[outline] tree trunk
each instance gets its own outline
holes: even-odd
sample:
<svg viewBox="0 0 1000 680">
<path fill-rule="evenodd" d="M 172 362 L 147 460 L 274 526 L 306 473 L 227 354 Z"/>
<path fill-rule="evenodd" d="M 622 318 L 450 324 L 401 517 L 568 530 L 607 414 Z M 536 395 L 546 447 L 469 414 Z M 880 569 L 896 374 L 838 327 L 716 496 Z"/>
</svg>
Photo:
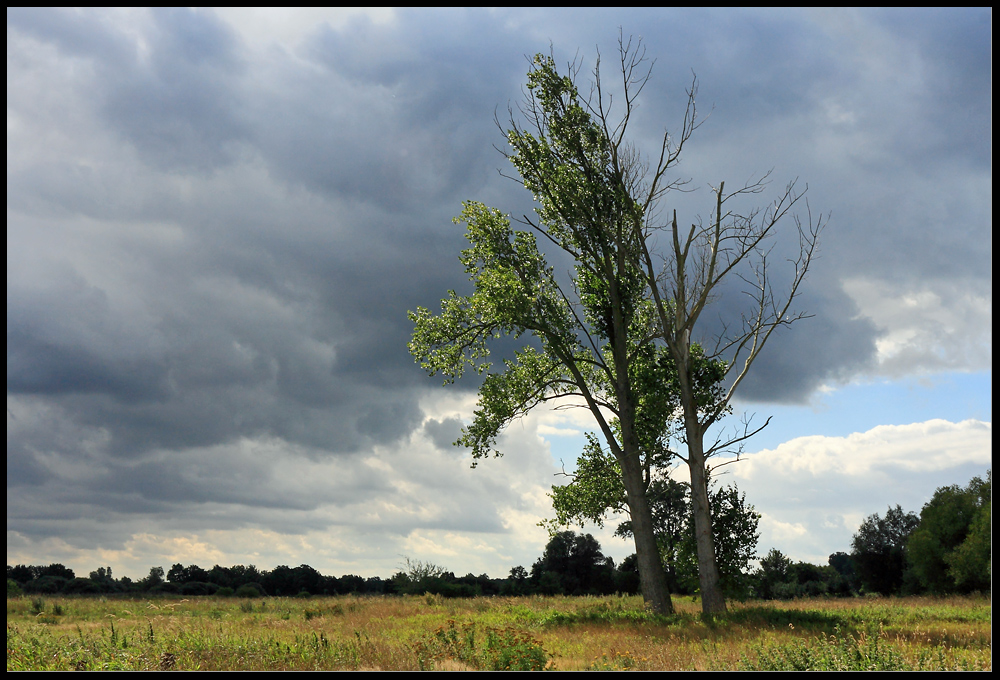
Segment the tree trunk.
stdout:
<svg viewBox="0 0 1000 680">
<path fill-rule="evenodd" d="M 707 479 L 702 431 L 697 419 L 697 408 L 692 402 L 690 410 L 685 406 L 685 420 L 688 450 L 688 460 L 691 482 L 691 496 L 699 569 L 699 581 L 701 593 L 703 614 L 710 615 L 724 613 L 728 610 L 721 587 L 714 546 L 711 513 L 708 494 Z M 689 417 L 688 413 L 693 413 L 695 417 Z"/>
<path fill-rule="evenodd" d="M 621 461 L 623 476 L 632 523 L 632 530 L 635 546 L 642 594 L 646 606 L 657 614 L 673 614 L 674 610 L 653 529 L 652 517 L 645 491 L 641 467 L 638 464 L 638 456 L 630 456 L 626 453 L 630 461 Z"/>
</svg>

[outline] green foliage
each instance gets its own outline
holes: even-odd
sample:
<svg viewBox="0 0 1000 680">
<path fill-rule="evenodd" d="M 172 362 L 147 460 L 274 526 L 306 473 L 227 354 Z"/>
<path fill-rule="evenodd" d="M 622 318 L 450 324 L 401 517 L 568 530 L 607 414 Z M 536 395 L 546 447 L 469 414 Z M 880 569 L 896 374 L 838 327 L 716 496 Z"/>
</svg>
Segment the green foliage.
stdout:
<svg viewBox="0 0 1000 680">
<path fill-rule="evenodd" d="M 905 513 L 899 505 L 894 508 L 889 508 L 882 519 L 877 513 L 865 518 L 852 540 L 852 556 L 861 586 L 868 591 L 887 595 L 899 592 L 904 582 L 904 575 L 907 565 L 906 547 L 908 539 L 919 523 L 917 515 L 911 512 Z"/>
<path fill-rule="evenodd" d="M 627 511 L 626 495 L 619 464 L 615 458 L 604 450 L 596 436 L 588 431 L 585 435 L 587 442 L 576 464 L 576 470 L 570 483 L 552 487 L 551 497 L 556 515 L 556 524 L 562 526 L 592 522 L 603 528 L 606 515 L 610 512 L 618 513 Z"/>
<path fill-rule="evenodd" d="M 728 598 L 745 599 L 749 596 L 751 588 L 749 569 L 750 563 L 757 558 L 757 546 L 760 535 L 758 529 L 760 515 L 734 484 L 709 493 L 713 532 L 713 538 L 722 591 Z M 678 547 L 678 577 L 684 579 L 684 585 L 691 589 L 695 588 L 698 582 L 697 561 L 697 550 L 694 521 L 689 517 L 684 536 Z"/>
<path fill-rule="evenodd" d="M 960 590 L 967 591 L 990 588 L 991 570 L 990 546 L 991 474 L 989 470 L 986 481 L 976 476 L 965 489 L 955 485 L 939 488 L 921 511 L 919 525 L 907 541 L 908 557 L 921 584 L 933 593 L 945 593 Z"/>
<path fill-rule="evenodd" d="M 50 594 L 56 594 L 62 591 L 70 580 L 62 577 L 46 575 L 35 579 L 25 584 L 23 588 L 26 593 Z"/>
<path fill-rule="evenodd" d="M 755 575 L 757 584 L 757 595 L 762 599 L 774 599 L 780 597 L 778 589 L 779 584 L 788 583 L 792 561 L 776 549 L 772 548 L 760 562 L 760 566 Z"/>
<path fill-rule="evenodd" d="M 467 202 L 458 220 L 465 223 L 470 247 L 459 256 L 475 288 L 471 296 L 460 296 L 450 290 L 437 316 L 422 307 L 408 314 L 415 327 L 408 350 L 431 375 L 442 374 L 447 385 L 470 368 L 483 377 L 472 422 L 455 444 L 471 449 L 473 462 L 490 455 L 499 456 L 495 441 L 506 426 L 542 402 L 568 397 L 583 401 L 594 416 L 617 464 L 622 486 L 634 494 L 651 468 L 662 465 L 669 453 L 663 428 L 677 405 L 674 363 L 652 343 L 654 317 L 642 271 L 638 268 L 644 208 L 629 194 L 631 178 L 625 177 L 603 121 L 592 118 L 588 103 L 581 99 L 571 77 L 558 75 L 553 58 L 537 54 L 530 70 L 525 114 L 530 130 L 513 123 L 507 137 L 513 151 L 508 156 L 537 202 L 537 224 L 525 216 L 525 223 L 575 260 L 569 287 L 560 284 L 538 247 L 534 232 L 512 230 L 507 216 L 478 202 Z M 504 336 L 527 336 L 534 340 L 503 361 L 503 371 L 492 372 L 489 343 Z M 658 608 L 670 609 L 660 574 L 649 574 L 644 581 Z M 644 558 L 651 556 L 656 539 L 646 531 L 635 541 Z M 635 494 L 630 500 L 644 516 L 647 510 Z"/>
<path fill-rule="evenodd" d="M 986 500 L 978 509 L 972 522 L 965 540 L 953 551 L 944 557 L 950 568 L 950 573 L 960 590 L 987 590 L 991 588 L 992 567 L 991 554 L 991 500 Z"/>
<path fill-rule="evenodd" d="M 164 583 L 165 574 L 163 568 L 159 566 L 152 567 L 147 577 L 141 581 L 140 585 L 143 590 L 150 590 Z"/>
<path fill-rule="evenodd" d="M 403 557 L 406 564 L 406 574 L 411 583 L 419 584 L 428 579 L 437 578 L 443 576 L 446 572 L 445 568 L 429 562 L 423 562 L 419 560 L 412 560 L 407 557 Z"/>
<path fill-rule="evenodd" d="M 239 587 L 235 592 L 235 597 L 251 599 L 260 597 L 261 594 L 258 588 L 250 584 L 246 584 Z"/>
<path fill-rule="evenodd" d="M 789 643 L 760 643 L 741 659 L 741 670 L 764 671 L 888 671 L 909 669 L 899 652 L 885 643 L 886 635 L 882 630 L 871 626 L 857 635 L 849 635 L 842 632 L 839 626 L 833 635 L 824 635 L 810 640 L 798 639 Z"/>
<path fill-rule="evenodd" d="M 527 633 L 511 628 L 502 628 L 466 623 L 459 627 L 454 620 L 449 620 L 446 626 L 438 627 L 431 636 L 418 645 L 417 652 L 422 670 L 432 670 L 435 662 L 448 658 L 460 661 L 477 670 L 486 671 L 534 671 L 545 670 L 551 657 L 544 649 L 539 641 Z"/>
<path fill-rule="evenodd" d="M 857 590 L 857 576 L 853 559 L 849 554 L 839 551 L 830 555 L 828 559 L 829 566 L 835 569 L 841 577 L 843 581 L 842 590 L 849 591 L 853 591 Z M 846 595 L 846 592 L 841 593 Z"/>
<path fill-rule="evenodd" d="M 600 545 L 591 534 L 577 535 L 571 531 L 563 531 L 552 536 L 546 547 L 542 556 L 533 566 L 531 572 L 532 583 L 541 593 L 548 594 L 585 595 L 583 594 L 608 594 L 614 592 L 614 570 L 613 561 L 602 554 Z"/>
<path fill-rule="evenodd" d="M 582 524 L 591 521 L 601 526 L 609 512 L 628 512 L 618 462 L 603 449 L 595 436 L 587 433 L 588 444 L 577 461 L 577 467 L 570 484 L 552 487 L 553 506 L 556 512 L 556 525 Z M 690 507 L 688 484 L 677 482 L 667 477 L 656 477 L 647 485 L 647 497 L 652 513 L 656 538 L 671 589 L 677 592 L 696 592 L 699 579 L 695 529 Z M 722 588 L 727 597 L 742 599 L 750 595 L 749 565 L 757 557 L 758 527 L 760 516 L 733 484 L 716 490 L 709 495 L 713 524 L 717 528 L 713 535 Z M 630 537 L 632 529 L 631 521 L 625 521 L 616 529 L 616 535 Z"/>
<path fill-rule="evenodd" d="M 506 335 L 533 334 L 541 347 L 526 347 L 504 362 L 506 371 L 488 374 L 480 390 L 480 407 L 458 443 L 471 448 L 475 459 L 488 455 L 499 431 L 543 400 L 569 394 L 584 396 L 596 416 L 598 406 L 617 407 L 622 393 L 663 376 L 652 375 L 663 368 L 649 339 L 653 320 L 642 276 L 620 249 L 628 247 L 627 224 L 637 218 L 635 201 L 629 197 L 622 177 L 614 175 L 609 139 L 587 111 L 570 77 L 558 75 L 552 58 L 536 54 L 529 77 L 527 116 L 535 129 L 532 133 L 515 125 L 507 134 L 514 152 L 509 157 L 538 202 L 539 223 L 531 226 L 575 259 L 574 295 L 567 295 L 555 279 L 531 232 L 511 230 L 508 217 L 479 203 L 467 202 L 459 219 L 466 224 L 470 246 L 460 258 L 476 288 L 472 296 L 462 297 L 450 290 L 437 317 L 422 307 L 408 314 L 416 329 L 408 349 L 431 375 L 441 373 L 449 384 L 471 366 L 479 375 L 490 369 L 488 341 Z M 662 390 L 637 390 L 651 403 Z M 649 419 L 663 421 L 650 412 Z"/>
<path fill-rule="evenodd" d="M 404 557 L 406 567 L 405 571 L 397 573 L 394 579 L 397 592 L 403 594 L 422 594 L 427 593 L 451 596 L 462 596 L 456 591 L 461 589 L 454 583 L 455 577 L 443 567 L 429 562 L 425 562 Z"/>
<path fill-rule="evenodd" d="M 833 566 L 820 566 L 800 561 L 793 563 L 776 550 L 772 550 L 766 563 L 762 561 L 762 568 L 751 578 L 757 597 L 764 599 L 788 599 L 834 595 L 848 596 L 851 591 L 843 576 Z M 775 565 L 784 562 L 784 569 Z"/>
<path fill-rule="evenodd" d="M 480 389 L 480 402 L 472 423 L 457 443 L 471 448 L 475 460 L 499 452 L 492 449 L 497 436 L 507 424 L 551 396 L 570 392 L 574 385 L 568 366 L 585 365 L 585 351 L 575 336 L 576 325 L 571 310 L 559 292 L 552 271 L 538 251 L 533 233 L 511 231 L 508 219 L 498 211 L 472 202 L 466 203 L 461 218 L 468 226 L 467 237 L 472 244 L 460 257 L 475 284 L 475 292 L 469 297 L 459 297 L 452 290 L 442 302 L 442 314 L 435 316 L 422 307 L 408 314 L 416 329 L 408 348 L 430 374 L 443 373 L 448 384 L 461 376 L 468 365 L 481 374 L 490 368 L 488 341 L 509 334 L 518 337 L 529 331 L 541 341 L 541 351 L 529 345 L 516 353 L 514 361 L 505 360 L 505 372 L 488 374 Z"/>
</svg>

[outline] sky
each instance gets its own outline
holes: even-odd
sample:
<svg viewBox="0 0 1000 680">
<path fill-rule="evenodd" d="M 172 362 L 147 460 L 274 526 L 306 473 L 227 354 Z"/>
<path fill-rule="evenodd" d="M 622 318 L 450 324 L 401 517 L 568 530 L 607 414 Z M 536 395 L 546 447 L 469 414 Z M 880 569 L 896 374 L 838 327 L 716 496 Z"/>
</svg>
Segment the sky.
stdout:
<svg viewBox="0 0 1000 680">
<path fill-rule="evenodd" d="M 649 154 L 665 130 L 678 131 L 694 73 L 699 113 L 710 114 L 685 147 L 678 173 L 694 192 L 668 195 L 663 205 L 691 223 L 712 212 L 711 187 L 772 174 L 761 207 L 797 178 L 813 216 L 830 218 L 796 308 L 812 315 L 773 337 L 737 396 L 736 411 L 770 423 L 716 479 L 737 486 L 761 515 L 759 548 L 818 564 L 845 550 L 864 517 L 896 505 L 917 513 L 940 485 L 965 484 L 991 467 L 992 157 L 991 9 L 845 10 L 519 9 L 85 10 L 7 9 L 7 564 L 64 564 L 84 575 L 102 565 L 137 579 L 153 566 L 254 564 L 263 569 L 308 564 L 329 575 L 391 576 L 409 558 L 494 578 L 539 559 L 548 535 L 537 523 L 555 516 L 548 493 L 572 465 L 594 423 L 586 410 L 540 410 L 511 425 L 498 443 L 504 455 L 471 468 L 469 452 L 451 445 L 477 405 L 474 377 L 445 387 L 408 354 L 409 310 L 437 307 L 448 290 L 471 291 L 458 255 L 466 243 L 462 225 L 452 223 L 464 200 L 478 200 L 516 216 L 531 213 L 532 200 L 503 156 L 503 127 L 522 100 L 531 55 L 550 52 L 561 67 L 577 58 L 584 93 L 599 51 L 611 83 L 619 33 L 640 37 L 654 68 L 630 125 L 633 142 Z M 585 527 L 617 561 L 635 549 L 613 535 L 614 517 L 603 528 Z M 777 256 L 798 242 L 789 220 L 774 241 Z M 716 319 L 740 312 L 738 294 L 718 301 Z"/>
</svg>

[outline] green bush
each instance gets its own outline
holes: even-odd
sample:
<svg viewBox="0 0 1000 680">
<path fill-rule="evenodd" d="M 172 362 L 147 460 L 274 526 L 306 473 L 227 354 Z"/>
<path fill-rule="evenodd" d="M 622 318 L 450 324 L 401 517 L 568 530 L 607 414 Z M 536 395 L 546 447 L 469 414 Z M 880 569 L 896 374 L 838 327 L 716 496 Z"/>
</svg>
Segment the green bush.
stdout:
<svg viewBox="0 0 1000 680">
<path fill-rule="evenodd" d="M 870 626 L 856 636 L 843 634 L 838 625 L 834 634 L 811 639 L 801 639 L 781 644 L 759 644 L 750 655 L 744 654 L 740 664 L 741 670 L 766 671 L 879 671 L 910 670 L 901 655 L 885 643 L 886 633 Z"/>
<path fill-rule="evenodd" d="M 202 582 L 186 582 L 180 586 L 180 594 L 187 596 L 204 596 L 211 595 L 217 592 L 218 586 L 212 583 Z"/>
<path fill-rule="evenodd" d="M 252 585 L 248 584 L 239 587 L 235 592 L 236 597 L 252 599 L 257 598 L 261 596 L 259 589 Z"/>
<path fill-rule="evenodd" d="M 908 556 L 920 585 L 935 594 L 989 589 L 991 582 L 991 557 L 990 548 L 991 526 L 991 469 L 984 480 L 975 476 L 964 489 L 956 485 L 938 488 L 931 499 L 922 509 L 918 526 L 908 540 Z"/>
<path fill-rule="evenodd" d="M 499 628 L 488 626 L 478 626 L 474 623 L 465 623 L 459 629 L 454 621 L 449 621 L 447 627 L 440 627 L 429 638 L 418 645 L 417 652 L 421 668 L 427 670 L 433 669 L 433 661 L 445 658 L 456 659 L 478 670 L 489 671 L 523 671 L 544 670 L 551 658 L 538 640 L 523 632 L 508 628 Z"/>
</svg>

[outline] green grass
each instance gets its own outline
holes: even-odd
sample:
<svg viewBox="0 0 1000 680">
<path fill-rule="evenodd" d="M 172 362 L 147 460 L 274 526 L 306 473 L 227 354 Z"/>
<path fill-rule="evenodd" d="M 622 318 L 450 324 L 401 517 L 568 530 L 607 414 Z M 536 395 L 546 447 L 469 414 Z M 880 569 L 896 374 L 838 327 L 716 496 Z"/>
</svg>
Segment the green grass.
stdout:
<svg viewBox="0 0 1000 680">
<path fill-rule="evenodd" d="M 133 600 L 86 597 L 8 598 L 7 603 L 7 670 L 292 670 L 347 669 L 414 670 L 426 669 L 687 670 L 917 670 L 948 669 L 991 670 L 991 601 L 985 597 L 852 599 L 808 599 L 785 602 L 732 603 L 728 614 L 703 621 L 698 602 L 675 597 L 676 615 L 659 617 L 643 610 L 640 598 L 550 597 L 450 599 L 428 596 L 235 599 L 211 598 Z"/>
</svg>

